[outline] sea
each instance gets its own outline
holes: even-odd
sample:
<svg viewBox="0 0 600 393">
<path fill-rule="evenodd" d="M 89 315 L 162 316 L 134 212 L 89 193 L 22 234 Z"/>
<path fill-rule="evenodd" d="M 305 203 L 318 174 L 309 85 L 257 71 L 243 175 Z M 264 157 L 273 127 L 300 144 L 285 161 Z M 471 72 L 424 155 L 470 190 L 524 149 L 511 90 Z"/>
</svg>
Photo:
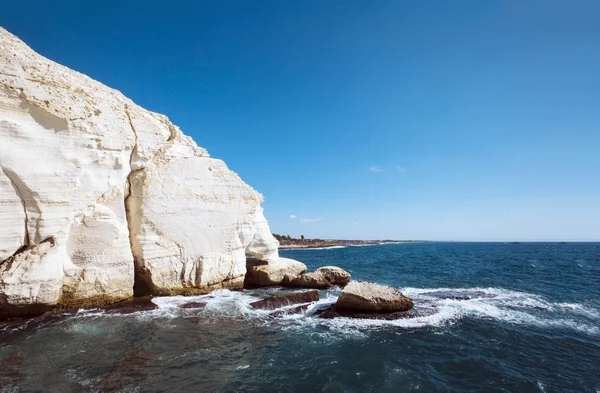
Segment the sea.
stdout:
<svg viewBox="0 0 600 393">
<path fill-rule="evenodd" d="M 237 291 L 219 290 L 205 296 L 153 298 L 159 308 L 122 315 L 97 309 L 0 325 L 0 392 L 428 392 L 600 392 L 600 243 L 457 243 L 419 242 L 356 247 L 281 251 L 282 256 L 301 260 L 311 270 L 331 264 L 349 271 L 355 280 L 366 280 L 395 287 L 414 300 L 416 317 L 392 321 L 319 318 L 315 312 L 334 303 L 340 289 L 320 291 L 321 300 L 298 312 L 254 310 L 249 303 L 290 290 L 270 289 Z M 200 308 L 182 308 L 190 302 L 205 304 Z"/>
</svg>

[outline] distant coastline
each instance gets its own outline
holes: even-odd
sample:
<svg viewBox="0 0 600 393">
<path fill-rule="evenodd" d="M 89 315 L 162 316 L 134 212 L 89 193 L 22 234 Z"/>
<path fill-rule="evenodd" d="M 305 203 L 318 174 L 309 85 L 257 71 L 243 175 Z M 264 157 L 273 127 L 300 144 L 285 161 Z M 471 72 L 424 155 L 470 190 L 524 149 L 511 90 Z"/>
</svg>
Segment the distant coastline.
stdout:
<svg viewBox="0 0 600 393">
<path fill-rule="evenodd" d="M 294 238 L 282 235 L 274 234 L 274 236 L 280 243 L 279 249 L 295 249 L 334 248 L 352 246 L 361 246 L 385 244 L 408 243 L 415 242 L 415 240 L 351 240 L 329 239 L 318 239 Z"/>
</svg>

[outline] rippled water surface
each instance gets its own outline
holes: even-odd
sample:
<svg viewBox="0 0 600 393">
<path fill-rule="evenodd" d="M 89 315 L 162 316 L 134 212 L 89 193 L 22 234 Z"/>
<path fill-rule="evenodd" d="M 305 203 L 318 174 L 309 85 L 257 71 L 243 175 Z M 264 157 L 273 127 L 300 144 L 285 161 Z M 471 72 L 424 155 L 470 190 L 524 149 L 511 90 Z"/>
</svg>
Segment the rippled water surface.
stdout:
<svg viewBox="0 0 600 393">
<path fill-rule="evenodd" d="M 314 311 L 335 302 L 337 291 L 321 291 L 321 300 L 299 314 L 283 314 L 250 309 L 249 303 L 280 291 L 276 289 L 239 292 L 217 291 L 207 296 L 155 298 L 158 309 L 125 315 L 109 314 L 99 310 L 80 311 L 75 315 L 36 319 L 20 325 L 0 324 L 0 392 L 103 392 L 107 391 L 140 392 L 182 391 L 195 392 L 402 392 L 406 391 L 549 392 L 600 392 L 600 243 L 545 243 L 529 244 L 477 243 L 410 243 L 402 244 L 315 250 L 282 251 L 282 255 L 304 261 L 311 270 L 324 265 L 337 265 L 351 272 L 355 279 L 370 280 L 397 287 L 414 299 L 418 317 L 394 321 L 319 319 Z M 188 302 L 207 303 L 204 308 L 181 308 Z"/>
</svg>

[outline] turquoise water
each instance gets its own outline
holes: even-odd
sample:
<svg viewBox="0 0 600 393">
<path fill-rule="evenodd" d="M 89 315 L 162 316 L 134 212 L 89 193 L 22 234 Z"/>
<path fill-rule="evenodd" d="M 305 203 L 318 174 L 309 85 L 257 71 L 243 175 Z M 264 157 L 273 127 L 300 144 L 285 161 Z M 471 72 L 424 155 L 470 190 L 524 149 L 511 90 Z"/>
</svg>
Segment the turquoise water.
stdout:
<svg viewBox="0 0 600 393">
<path fill-rule="evenodd" d="M 514 244 L 492 243 L 411 243 L 403 244 L 316 250 L 283 251 L 281 255 L 306 262 L 310 270 L 326 265 L 337 265 L 351 272 L 355 279 L 370 280 L 397 287 L 414 299 L 420 317 L 393 321 L 319 319 L 314 312 L 335 302 L 337 291 L 321 291 L 321 301 L 300 314 L 282 315 L 250 308 L 249 302 L 277 293 L 277 289 L 238 292 L 217 291 L 207 296 L 156 298 L 158 309 L 125 315 L 109 314 L 101 310 L 80 311 L 75 315 L 35 320 L 19 326 L 0 324 L 0 392 L 101 392 L 108 391 L 137 392 L 185 391 L 202 392 L 407 392 L 411 391 L 488 392 L 600 392 L 600 243 L 532 243 Z M 180 306 L 193 300 L 208 304 L 202 309 L 185 309 Z"/>
</svg>

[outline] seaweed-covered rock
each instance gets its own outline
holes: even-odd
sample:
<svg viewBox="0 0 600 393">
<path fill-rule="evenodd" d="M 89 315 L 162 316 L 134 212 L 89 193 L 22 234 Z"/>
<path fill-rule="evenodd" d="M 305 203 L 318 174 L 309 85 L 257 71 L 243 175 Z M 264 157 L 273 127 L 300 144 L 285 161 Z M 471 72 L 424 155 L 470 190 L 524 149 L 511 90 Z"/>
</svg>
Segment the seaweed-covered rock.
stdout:
<svg viewBox="0 0 600 393">
<path fill-rule="evenodd" d="M 108 313 L 125 314 L 142 311 L 147 311 L 156 309 L 159 306 L 152 302 L 152 298 L 153 297 L 149 296 L 144 297 L 132 298 L 106 306 L 106 310 Z"/>
<path fill-rule="evenodd" d="M 316 289 L 312 291 L 302 292 L 279 296 L 275 296 L 251 303 L 250 305 L 254 308 L 260 309 L 271 310 L 295 304 L 307 303 L 314 302 L 319 300 L 319 293 Z"/>
<path fill-rule="evenodd" d="M 180 307 L 184 309 L 202 309 L 206 307 L 206 303 L 204 302 L 189 302 L 181 305 Z"/>
<path fill-rule="evenodd" d="M 101 391 L 129 391 L 128 387 L 135 386 L 145 379 L 155 371 L 160 360 L 160 356 L 147 350 L 143 349 L 137 351 L 126 357 L 124 357 L 118 362 L 114 372 L 106 377 L 102 382 L 102 387 Z"/>
<path fill-rule="evenodd" d="M 18 391 L 17 385 L 23 378 L 22 370 L 21 369 L 23 361 L 23 355 L 21 351 L 16 351 L 5 358 L 0 358 L 0 388 L 5 388 L 8 390 L 1 390 L 2 392 L 7 391 Z M 12 386 L 14 390 L 10 388 Z"/>
<path fill-rule="evenodd" d="M 343 310 L 336 309 L 335 305 L 317 311 L 315 314 L 321 318 L 329 319 L 336 318 L 371 319 L 384 320 L 393 320 L 409 318 L 414 318 L 421 315 L 413 310 L 392 312 L 377 313 L 367 312 L 362 312 Z"/>
</svg>

